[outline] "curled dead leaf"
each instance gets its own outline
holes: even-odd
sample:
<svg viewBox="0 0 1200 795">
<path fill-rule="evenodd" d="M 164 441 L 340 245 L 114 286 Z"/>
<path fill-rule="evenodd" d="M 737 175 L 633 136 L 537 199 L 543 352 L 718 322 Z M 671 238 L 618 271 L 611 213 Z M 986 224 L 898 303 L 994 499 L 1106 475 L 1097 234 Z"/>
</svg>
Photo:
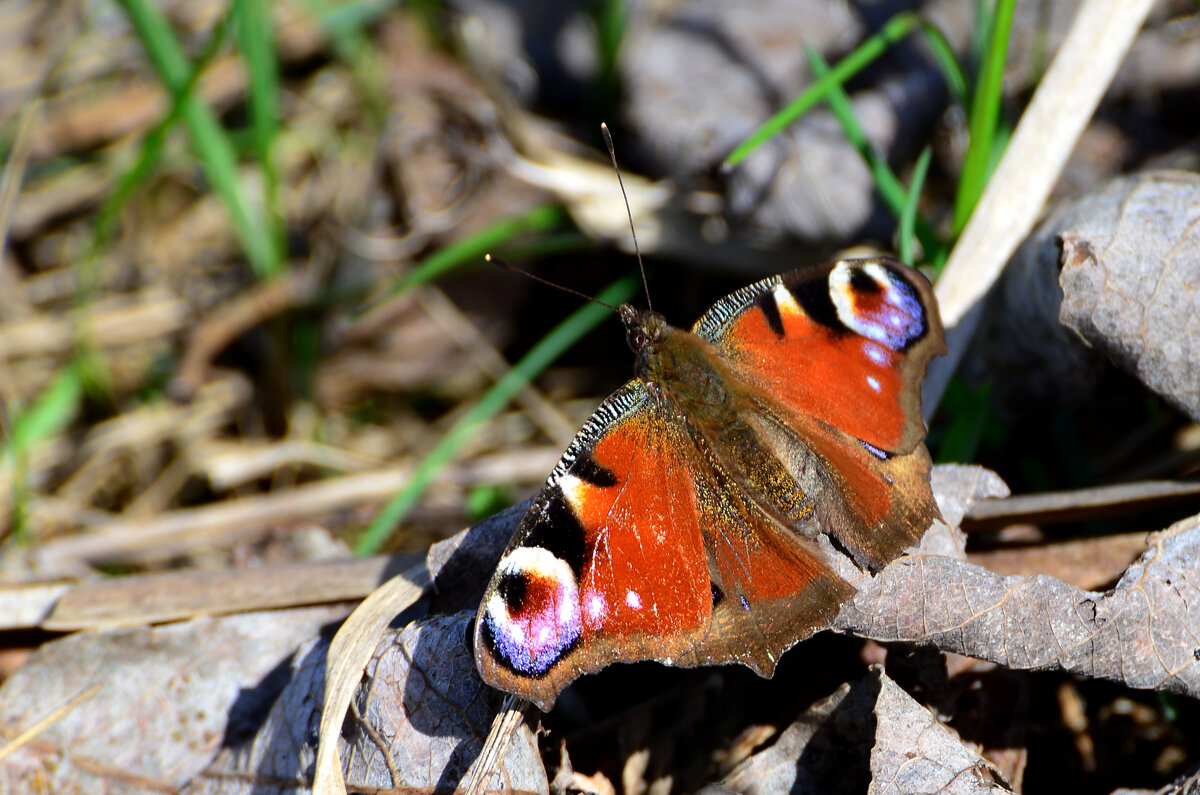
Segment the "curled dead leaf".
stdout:
<svg viewBox="0 0 1200 795">
<path fill-rule="evenodd" d="M 1075 225 L 1062 233 L 1063 259 L 1060 279 L 1063 295 L 1060 320 L 1155 392 L 1193 418 L 1200 421 L 1200 321 L 1200 175 L 1178 171 L 1152 171 L 1117 179 L 1089 198 Z"/>
</svg>

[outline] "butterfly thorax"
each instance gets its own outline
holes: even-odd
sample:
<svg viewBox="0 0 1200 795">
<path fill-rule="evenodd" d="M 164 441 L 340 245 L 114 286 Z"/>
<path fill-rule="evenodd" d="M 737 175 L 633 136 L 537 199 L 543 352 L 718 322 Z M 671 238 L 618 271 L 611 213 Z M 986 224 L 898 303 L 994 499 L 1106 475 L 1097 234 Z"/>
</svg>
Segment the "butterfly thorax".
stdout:
<svg viewBox="0 0 1200 795">
<path fill-rule="evenodd" d="M 635 371 L 663 412 L 680 423 L 691 443 L 716 477 L 734 485 L 763 513 L 783 527 L 795 527 L 812 513 L 813 504 L 801 484 L 796 482 L 772 441 L 779 439 L 778 428 L 763 421 L 773 414 L 769 397 L 733 375 L 711 342 L 692 332 L 670 326 L 660 314 L 625 306 L 620 311 L 631 347 L 637 356 Z"/>
</svg>

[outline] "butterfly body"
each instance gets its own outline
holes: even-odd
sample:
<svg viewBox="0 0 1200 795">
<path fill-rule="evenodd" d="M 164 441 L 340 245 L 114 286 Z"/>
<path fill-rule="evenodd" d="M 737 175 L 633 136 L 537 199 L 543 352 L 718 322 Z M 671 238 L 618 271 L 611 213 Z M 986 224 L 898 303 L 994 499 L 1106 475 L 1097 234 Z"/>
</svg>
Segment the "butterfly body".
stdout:
<svg viewBox="0 0 1200 795">
<path fill-rule="evenodd" d="M 549 708 L 562 688 L 577 676 L 619 660 L 656 659 L 676 666 L 739 662 L 769 677 L 781 652 L 830 623 L 853 588 L 832 571 L 818 540 L 825 533 L 866 568 L 878 569 L 918 540 L 937 511 L 928 486 L 929 458 L 923 446 L 917 389 L 927 361 L 945 346 L 931 290 L 920 274 L 888 260 L 862 260 L 764 279 L 719 301 L 689 331 L 672 327 L 658 314 L 624 305 L 619 310 L 635 360 L 635 378 L 607 399 L 576 436 L 515 533 L 480 607 L 475 632 L 476 661 L 485 681 Z"/>
<path fill-rule="evenodd" d="M 812 513 L 812 503 L 773 450 L 765 444 L 764 428 L 755 426 L 744 407 L 751 406 L 769 412 L 770 398 L 738 378 L 725 364 L 712 343 L 692 333 L 670 326 L 660 315 L 625 304 L 619 310 L 636 357 L 635 371 L 659 414 L 677 417 L 697 455 L 703 457 L 712 469 L 738 481 L 741 491 L 756 501 L 758 508 L 785 525 L 794 525 Z"/>
</svg>

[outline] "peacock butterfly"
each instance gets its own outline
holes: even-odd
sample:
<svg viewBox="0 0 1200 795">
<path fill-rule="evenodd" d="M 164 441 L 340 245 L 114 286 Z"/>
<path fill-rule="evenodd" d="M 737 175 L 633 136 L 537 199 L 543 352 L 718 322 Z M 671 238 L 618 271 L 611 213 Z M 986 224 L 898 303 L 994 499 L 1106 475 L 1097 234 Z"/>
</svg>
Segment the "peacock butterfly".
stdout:
<svg viewBox="0 0 1200 795">
<path fill-rule="evenodd" d="M 919 388 L 929 359 L 946 351 L 932 287 L 920 273 L 888 258 L 843 261 L 763 279 L 720 300 L 688 332 L 668 325 L 661 315 L 622 304 L 618 311 L 636 358 L 636 377 L 604 401 L 571 442 L 519 526 L 498 565 L 478 611 L 474 637 L 476 663 L 485 682 L 550 709 L 562 689 L 580 675 L 616 662 L 649 659 L 682 666 L 737 662 L 769 678 L 781 653 L 829 624 L 855 589 L 832 570 L 816 540 L 825 533 L 864 567 L 876 571 L 918 541 L 938 512 L 929 484 L 930 458 L 923 441 Z"/>
</svg>

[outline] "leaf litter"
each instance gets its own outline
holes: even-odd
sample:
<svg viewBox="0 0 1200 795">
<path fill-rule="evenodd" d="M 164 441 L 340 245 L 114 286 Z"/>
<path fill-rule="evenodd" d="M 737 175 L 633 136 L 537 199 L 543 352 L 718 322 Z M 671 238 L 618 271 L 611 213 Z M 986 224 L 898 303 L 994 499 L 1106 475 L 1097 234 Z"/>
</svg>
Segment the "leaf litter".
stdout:
<svg viewBox="0 0 1200 795">
<path fill-rule="evenodd" d="M 456 53 L 438 45 L 407 10 L 383 10 L 362 33 L 381 46 L 356 63 L 332 55 L 343 43 L 292 4 L 275 4 L 276 43 L 289 93 L 277 162 L 294 266 L 270 284 L 251 279 L 222 204 L 195 175 L 184 135 L 169 137 L 163 164 L 124 211 L 118 233 L 95 254 L 94 214 L 169 103 L 122 14 L 77 9 L 58 21 L 34 4 L 10 3 L 0 13 L 6 39 L 0 121 L 22 120 L 1 181 L 20 191 L 1 213 L 6 243 L 0 268 L 0 385 L 6 443 L 29 439 L 0 469 L 5 525 L 1 554 L 0 789 L 50 782 L 54 791 L 309 791 L 314 772 L 330 634 L 354 601 L 413 558 L 375 559 L 368 567 L 340 566 L 350 537 L 401 484 L 463 405 L 494 377 L 536 311 L 523 281 L 484 273 L 446 284 L 464 333 L 447 336 L 441 294 L 388 298 L 360 318 L 361 300 L 378 300 L 405 266 L 450 242 L 555 197 L 595 239 L 624 241 L 624 214 L 608 172 L 581 154 L 586 134 L 533 117 L 519 76 L 535 67 L 550 93 L 553 69 L 514 43 L 498 62 L 506 79 L 493 82 L 468 34 Z M 930 531 L 919 550 L 872 578 L 848 569 L 860 592 L 838 618 L 838 629 L 792 650 L 770 684 L 732 668 L 704 672 L 621 665 L 567 691 L 560 709 L 518 727 L 490 784 L 523 791 L 598 789 L 639 793 L 703 787 L 892 790 L 1045 790 L 1071 770 L 1092 787 L 1155 786 L 1184 774 L 1198 753 L 1183 729 L 1197 725 L 1197 520 L 1149 513 L 1119 537 L 1063 535 L 1046 526 L 972 527 L 971 507 L 1008 489 L 985 468 L 937 468 L 936 489 L 947 524 Z M 656 14 L 640 6 L 620 69 L 634 103 L 625 113 L 635 216 L 648 250 L 746 278 L 815 259 L 814 248 L 891 234 L 863 168 L 823 110 L 808 118 L 721 187 L 699 176 L 769 108 L 809 80 L 789 29 L 771 15 L 701 3 Z M 1039 269 L 992 318 L 1029 306 L 1050 323 L 1017 322 L 1057 376 L 1033 376 L 1020 361 L 991 375 L 1016 394 L 1005 416 L 1023 418 L 1100 384 L 1105 417 L 1084 434 L 1107 472 L 1128 481 L 1183 472 L 1197 459 L 1182 416 L 1194 419 L 1195 271 L 1189 173 L 1158 169 L 1110 179 L 1142 161 L 1130 141 L 1170 139 L 1170 121 L 1142 118 L 1159 136 L 1128 136 L 1129 120 L 1112 108 L 1089 127 L 1058 191 L 1090 190 L 1034 235 Z M 490 422 L 408 519 L 414 532 L 396 548 L 429 554 L 430 588 L 366 649 L 366 666 L 349 670 L 349 716 L 333 726 L 350 788 L 446 789 L 462 782 L 502 700 L 479 685 L 464 642 L 470 614 L 520 511 L 515 509 L 454 536 L 471 490 L 503 481 L 516 495 L 533 490 L 594 400 L 564 403 L 563 394 L 598 394 L 607 384 L 588 360 L 550 375 L 516 411 Z M 870 139 L 899 165 L 912 159 L 913 128 L 943 125 L 942 163 L 956 162 L 954 124 L 927 57 L 900 47 L 880 74 L 851 93 Z M 1171 69 L 1195 44 L 1160 16 L 1137 40 L 1111 96 L 1186 89 L 1189 77 Z M 221 50 L 198 85 L 202 97 L 233 127 L 248 88 L 236 56 Z M 800 31 L 830 59 L 873 24 L 834 4 L 810 3 L 792 21 L 832 12 L 831 24 Z M 759 82 L 735 99 L 676 83 L 655 62 L 670 46 L 723 80 Z M 49 425 L 15 424 L 75 361 L 88 389 Z M 193 55 L 226 9 L 217 3 L 162 4 Z M 1137 426 L 1141 388 L 1113 387 L 1109 357 L 1170 406 Z M 971 32 L 953 9 L 931 2 L 925 10 L 964 52 Z M 1011 91 L 1037 79 L 1030 37 L 1015 39 Z M 995 460 L 1011 484 L 1047 446 L 1025 433 L 1026 461 Z M 612 263 L 548 271 L 573 287 Z M 1053 49 L 1073 16 L 1063 4 L 1046 19 Z M 482 364 L 462 340 L 488 340 L 501 356 Z M 732 51 L 694 33 L 707 25 L 727 32 Z M 1074 483 L 1051 481 L 1069 501 L 1084 502 Z M 1088 347 L 1057 322 L 1058 306 Z M 674 179 L 639 179 L 638 166 Z M 1116 501 L 1151 512 L 1159 502 Z"/>
</svg>

